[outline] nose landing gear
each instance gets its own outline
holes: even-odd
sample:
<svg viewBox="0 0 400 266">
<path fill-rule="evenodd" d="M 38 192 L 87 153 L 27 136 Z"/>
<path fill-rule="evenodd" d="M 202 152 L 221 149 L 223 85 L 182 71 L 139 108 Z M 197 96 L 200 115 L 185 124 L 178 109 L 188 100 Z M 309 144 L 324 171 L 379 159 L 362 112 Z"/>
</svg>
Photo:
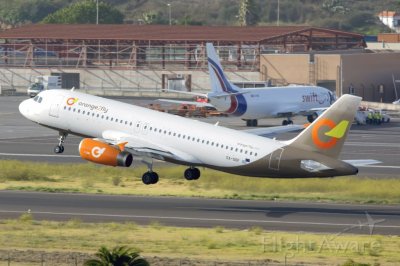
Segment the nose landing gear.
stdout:
<svg viewBox="0 0 400 266">
<path fill-rule="evenodd" d="M 58 145 L 54 147 L 54 151 L 56 154 L 60 154 L 64 152 L 64 147 L 63 145 L 68 134 L 63 132 L 59 132 L 59 136 L 58 141 L 59 139 L 59 143 Z"/>
</svg>

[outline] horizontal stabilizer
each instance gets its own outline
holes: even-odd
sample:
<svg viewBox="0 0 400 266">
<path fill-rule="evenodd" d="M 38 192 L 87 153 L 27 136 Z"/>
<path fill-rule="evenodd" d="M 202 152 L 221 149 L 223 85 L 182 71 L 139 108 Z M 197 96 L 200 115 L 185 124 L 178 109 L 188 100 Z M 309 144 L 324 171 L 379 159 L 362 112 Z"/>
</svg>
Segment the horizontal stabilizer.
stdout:
<svg viewBox="0 0 400 266">
<path fill-rule="evenodd" d="M 210 107 L 214 108 L 214 106 L 212 104 L 204 102 L 186 101 L 177 100 L 167 99 L 158 99 L 158 101 L 171 103 L 178 104 L 189 105 L 193 105 L 197 107 Z"/>
<path fill-rule="evenodd" d="M 209 94 L 208 97 L 211 98 L 222 98 L 236 95 L 240 95 L 250 92 L 248 91 L 241 91 L 239 92 L 231 93 L 215 94 Z"/>
<path fill-rule="evenodd" d="M 365 166 L 376 164 L 382 163 L 382 162 L 377 160 L 371 159 L 361 159 L 359 160 L 342 160 L 345 162 L 356 167 L 360 167 Z"/>
<path fill-rule="evenodd" d="M 271 138 L 279 134 L 296 131 L 302 130 L 306 127 L 303 125 L 288 125 L 284 126 L 280 126 L 261 128 L 247 129 L 242 131 L 251 134 Z"/>
<path fill-rule="evenodd" d="M 204 97 L 205 98 L 207 98 L 207 94 L 205 93 L 193 92 L 183 91 L 175 90 L 167 89 L 169 90 L 164 90 L 165 92 L 170 93 L 175 93 L 188 95 Z"/>
</svg>

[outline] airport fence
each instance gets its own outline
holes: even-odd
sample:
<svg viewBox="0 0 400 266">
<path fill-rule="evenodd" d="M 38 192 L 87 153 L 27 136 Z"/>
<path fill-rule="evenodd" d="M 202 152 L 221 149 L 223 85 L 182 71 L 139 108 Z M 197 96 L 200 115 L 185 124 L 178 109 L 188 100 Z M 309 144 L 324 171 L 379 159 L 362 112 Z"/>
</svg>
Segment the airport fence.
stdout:
<svg viewBox="0 0 400 266">
<path fill-rule="evenodd" d="M 77 252 L 46 252 L 34 250 L 26 250 L 22 251 L 18 250 L 0 250 L 0 266 L 17 266 L 21 265 L 26 266 L 79 266 L 83 265 L 86 260 L 93 258 L 93 255 Z M 297 265 L 269 260 L 245 261 L 228 261 L 216 260 L 218 261 L 183 258 L 146 257 L 151 266 L 265 266 Z"/>
</svg>

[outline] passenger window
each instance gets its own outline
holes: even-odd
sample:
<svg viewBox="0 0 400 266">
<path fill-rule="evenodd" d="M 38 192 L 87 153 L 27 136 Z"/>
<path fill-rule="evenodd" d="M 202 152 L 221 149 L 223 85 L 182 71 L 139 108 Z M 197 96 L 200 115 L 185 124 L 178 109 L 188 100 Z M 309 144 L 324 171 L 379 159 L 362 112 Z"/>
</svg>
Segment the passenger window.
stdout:
<svg viewBox="0 0 400 266">
<path fill-rule="evenodd" d="M 106 116 L 106 120 L 110 119 L 108 118 L 110 117 Z"/>
<path fill-rule="evenodd" d="M 132 122 L 131 121 L 129 125 L 132 126 Z"/>
<path fill-rule="evenodd" d="M 120 120 L 121 125 L 123 122 L 123 120 Z"/>
<path fill-rule="evenodd" d="M 85 111 L 83 111 L 82 113 L 84 116 L 85 112 Z"/>
<path fill-rule="evenodd" d="M 211 146 L 214 146 L 214 142 L 211 142 Z"/>
<path fill-rule="evenodd" d="M 209 141 L 207 141 L 206 143 L 208 146 L 209 142 Z"/>
<path fill-rule="evenodd" d="M 64 110 L 66 110 L 66 106 L 64 106 Z"/>
<path fill-rule="evenodd" d="M 99 118 L 99 116 L 101 115 L 97 114 L 97 118 Z"/>
<path fill-rule="evenodd" d="M 75 112 L 75 110 L 77 109 L 73 108 L 73 112 Z"/>
<path fill-rule="evenodd" d="M 110 121 L 113 121 L 113 117 L 111 117 Z"/>
<path fill-rule="evenodd" d="M 118 119 L 115 119 L 115 122 L 118 122 Z"/>
<path fill-rule="evenodd" d="M 80 113 L 80 109 L 78 109 L 77 112 Z"/>
<path fill-rule="evenodd" d="M 255 153 L 255 156 L 257 156 L 257 153 Z"/>
<path fill-rule="evenodd" d="M 104 119 L 104 115 L 102 115 L 101 118 Z"/>
<path fill-rule="evenodd" d="M 68 111 L 72 110 L 71 109 L 71 107 L 68 107 Z"/>
</svg>

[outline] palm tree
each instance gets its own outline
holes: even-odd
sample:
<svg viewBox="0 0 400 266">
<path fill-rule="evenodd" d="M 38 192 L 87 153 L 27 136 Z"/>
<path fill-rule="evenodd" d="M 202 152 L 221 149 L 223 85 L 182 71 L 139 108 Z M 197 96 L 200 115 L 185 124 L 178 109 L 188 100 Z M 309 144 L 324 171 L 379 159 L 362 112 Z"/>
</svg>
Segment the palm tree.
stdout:
<svg viewBox="0 0 400 266">
<path fill-rule="evenodd" d="M 106 247 L 102 246 L 95 255 L 98 259 L 91 259 L 84 262 L 84 266 L 149 266 L 150 264 L 143 258 L 139 254 L 139 253 L 125 246 L 115 247 L 110 251 Z"/>
</svg>

